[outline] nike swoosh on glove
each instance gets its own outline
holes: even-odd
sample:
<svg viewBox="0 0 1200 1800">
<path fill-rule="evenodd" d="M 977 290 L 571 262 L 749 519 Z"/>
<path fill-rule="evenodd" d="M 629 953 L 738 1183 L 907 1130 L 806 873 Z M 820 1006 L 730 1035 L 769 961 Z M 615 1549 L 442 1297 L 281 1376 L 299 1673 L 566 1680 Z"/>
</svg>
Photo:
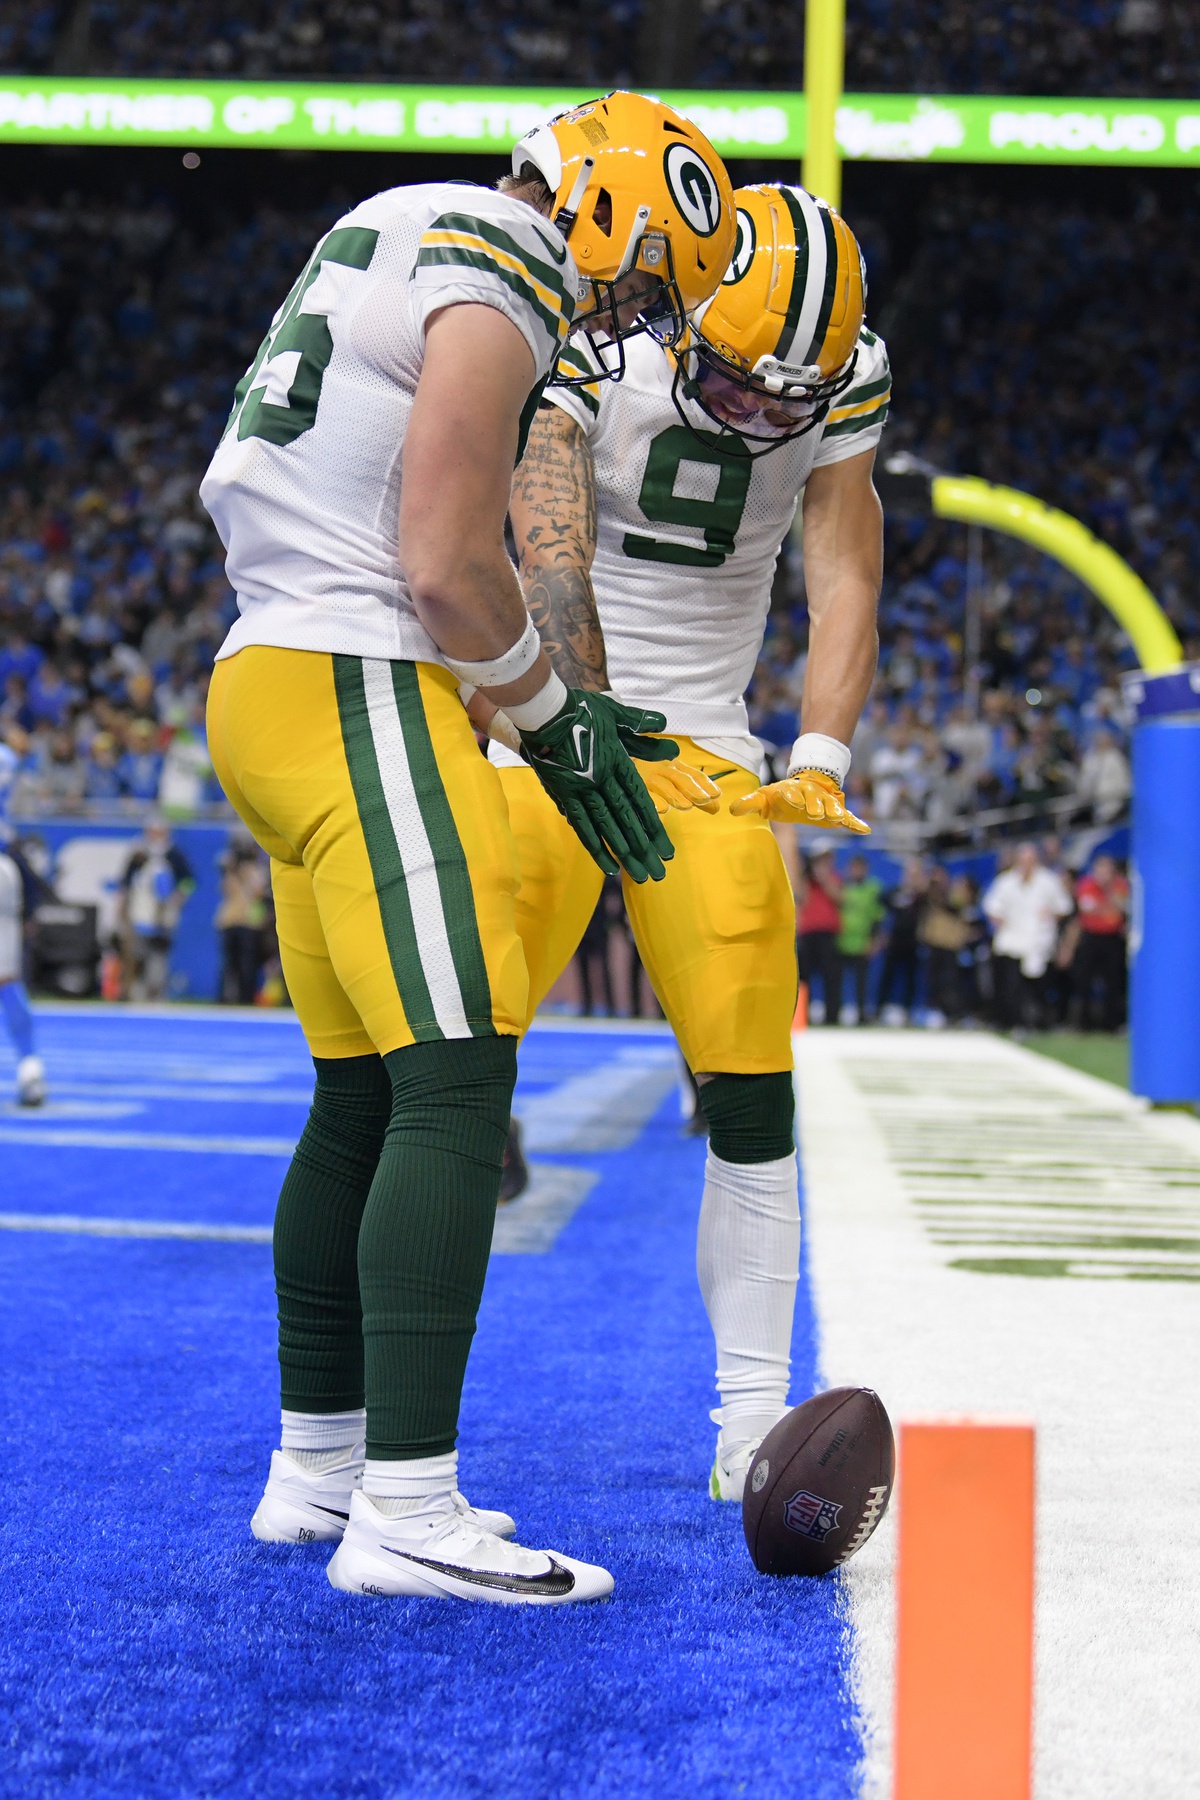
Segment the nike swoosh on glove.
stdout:
<svg viewBox="0 0 1200 1800">
<path fill-rule="evenodd" d="M 626 706 L 604 694 L 570 687 L 563 708 L 543 725 L 520 733 L 525 756 L 548 792 L 601 869 L 615 875 L 621 866 L 637 883 L 662 879 L 675 850 L 658 817 L 656 806 L 630 756 L 649 762 L 670 760 L 679 754 L 677 742 L 643 735 L 665 729 L 664 715 Z"/>
<path fill-rule="evenodd" d="M 755 813 L 768 821 L 801 824 L 833 829 L 842 828 L 857 834 L 870 834 L 872 828 L 846 808 L 844 792 L 832 777 L 822 771 L 800 770 L 788 778 L 762 787 L 730 805 L 731 815 L 740 816 Z"/>
<path fill-rule="evenodd" d="M 711 814 L 719 811 L 720 789 L 707 776 L 682 760 L 650 764 L 639 761 L 635 762 L 660 817 L 672 810 L 686 811 L 697 808 Z"/>
</svg>

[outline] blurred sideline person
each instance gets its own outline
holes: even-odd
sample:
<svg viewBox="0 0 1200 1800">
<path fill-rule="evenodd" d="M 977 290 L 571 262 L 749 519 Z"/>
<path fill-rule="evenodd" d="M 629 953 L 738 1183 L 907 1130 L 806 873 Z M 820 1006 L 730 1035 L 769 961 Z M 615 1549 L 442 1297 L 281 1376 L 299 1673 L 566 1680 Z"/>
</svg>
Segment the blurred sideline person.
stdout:
<svg viewBox="0 0 1200 1800">
<path fill-rule="evenodd" d="M 1084 1030 L 1118 1031 L 1125 1019 L 1127 978 L 1126 951 L 1130 888 L 1111 855 L 1097 855 L 1090 868 L 1074 885 L 1079 930 L 1072 970 L 1078 1021 Z"/>
<path fill-rule="evenodd" d="M 882 883 L 872 875 L 865 857 L 857 855 L 850 859 L 839 897 L 839 926 L 838 949 L 844 971 L 850 975 L 854 997 L 843 1010 L 844 1023 L 865 1024 L 868 1016 L 868 981 L 871 957 L 874 953 L 879 925 L 886 913 L 882 900 Z"/>
<path fill-rule="evenodd" d="M 184 903 L 195 886 L 194 872 L 184 853 L 172 842 L 169 827 L 161 820 L 151 820 L 144 828 L 142 844 L 132 852 L 120 877 L 118 907 L 125 998 L 133 1001 L 156 1002 L 167 996 L 170 952 Z"/>
<path fill-rule="evenodd" d="M 736 253 L 695 334 L 674 354 L 644 336 L 630 345 L 620 386 L 586 379 L 599 370 L 593 352 L 571 349 L 582 384 L 547 393 L 514 485 L 511 513 L 528 608 L 563 678 L 663 711 L 681 760 L 646 771 L 677 853 L 667 881 L 654 890 L 624 882 L 629 919 L 651 983 L 697 1082 L 710 1139 L 698 1238 L 698 1273 L 717 1348 L 720 1432 L 709 1485 L 714 1499 L 739 1500 L 752 1452 L 786 1410 L 799 1239 L 791 1032 L 796 985 L 794 902 L 771 820 L 867 830 L 844 810 L 851 738 L 874 676 L 882 543 L 872 465 L 891 387 L 884 345 L 863 326 L 863 275 L 858 243 L 836 212 L 797 188 L 739 189 Z M 601 879 L 525 767 L 493 741 L 521 859 L 517 920 L 531 971 L 531 1013 L 572 955 L 592 914 Z M 786 780 L 760 787 L 761 747 L 750 735 L 744 697 L 761 646 L 776 559 L 802 494 L 811 636 L 801 726 Z M 694 806 L 670 811 L 681 788 Z"/>
<path fill-rule="evenodd" d="M 1060 923 L 1074 908 L 1063 878 L 1042 864 L 1036 845 L 1028 842 L 1018 845 L 1013 866 L 997 875 L 984 896 L 983 908 L 994 929 L 992 952 L 997 1023 L 1003 1031 L 1019 1030 L 1039 1022 L 1041 986 L 1055 951 Z"/>
<path fill-rule="evenodd" d="M 234 410 L 200 492 L 224 541 L 241 615 L 220 650 L 209 698 L 209 747 L 224 790 L 270 859 L 283 973 L 317 1068 L 313 1107 L 281 1194 L 274 1231 L 284 1431 L 252 1529 L 265 1541 L 340 1540 L 327 1574 L 344 1591 L 544 1604 L 602 1598 L 614 1585 L 606 1570 L 511 1543 L 513 1520 L 470 1507 L 458 1491 L 456 1437 L 463 1379 L 487 1266 L 529 979 L 512 909 L 518 869 L 500 781 L 478 749 L 460 694 L 481 690 L 507 709 L 538 780 L 603 868 L 659 881 L 673 849 L 628 751 L 654 762 L 675 749 L 642 733 L 663 730 L 663 717 L 563 682 L 540 645 L 504 547 L 504 515 L 529 423 L 574 323 L 595 331 L 617 376 L 630 334 L 652 326 L 671 340 L 717 283 L 734 243 L 729 177 L 702 133 L 660 103 L 619 92 L 568 112 L 522 139 L 499 192 L 453 182 L 393 189 L 363 201 L 320 240 L 236 392 Z"/>
<path fill-rule="evenodd" d="M 843 968 L 838 942 L 841 920 L 840 904 L 841 884 L 831 852 L 826 848 L 810 852 L 804 860 L 797 919 L 797 955 L 799 979 L 807 988 L 809 1023 L 838 1026 L 841 1010 Z M 814 978 L 820 983 L 820 999 L 815 999 Z"/>
<path fill-rule="evenodd" d="M 47 1090 L 44 1065 L 37 1053 L 34 1020 L 24 982 L 24 882 L 18 863 L 4 850 L 10 839 L 8 820 L 8 802 L 20 765 L 20 758 L 6 743 L 0 742 L 0 1012 L 17 1058 L 16 1095 L 19 1105 L 34 1108 L 46 1102 Z"/>
<path fill-rule="evenodd" d="M 269 902 L 268 874 L 259 847 L 239 827 L 221 858 L 221 899 L 214 921 L 220 935 L 222 949 L 221 1000 L 223 1004 L 252 1006 L 259 990 L 265 953 L 265 934 Z"/>
<path fill-rule="evenodd" d="M 880 1020 L 884 1025 L 899 1027 L 907 1023 L 915 1005 L 920 959 L 919 925 L 928 879 L 926 865 L 918 855 L 905 858 L 900 883 L 885 895 L 887 938 L 880 975 L 877 1008 Z"/>
</svg>

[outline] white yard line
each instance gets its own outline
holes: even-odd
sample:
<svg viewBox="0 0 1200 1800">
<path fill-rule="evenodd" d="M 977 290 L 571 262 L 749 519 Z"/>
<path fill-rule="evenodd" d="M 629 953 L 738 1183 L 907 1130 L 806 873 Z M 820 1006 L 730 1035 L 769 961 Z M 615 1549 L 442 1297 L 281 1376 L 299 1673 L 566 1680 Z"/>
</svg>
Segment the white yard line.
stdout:
<svg viewBox="0 0 1200 1800">
<path fill-rule="evenodd" d="M 1200 1222 L 1200 1124 L 1149 1112 L 1116 1089 L 989 1036 L 814 1030 L 796 1040 L 810 1250 L 826 1383 L 876 1386 L 895 1421 L 917 1415 L 1029 1416 L 1037 1423 L 1039 1468 L 1037 1800 L 1188 1800 L 1200 1790 Z M 857 1638 L 857 1686 L 868 1735 L 864 1794 L 882 1800 L 889 1791 L 895 1521 L 891 1517 L 845 1573 Z"/>
<path fill-rule="evenodd" d="M 546 1254 L 599 1178 L 596 1173 L 569 1166 L 539 1163 L 531 1165 L 529 1186 L 517 1200 L 498 1209 L 492 1245 L 492 1254 L 507 1255 Z M 136 1239 L 158 1239 L 268 1244 L 272 1241 L 272 1227 L 49 1214 L 0 1212 L 0 1231 Z"/>
</svg>

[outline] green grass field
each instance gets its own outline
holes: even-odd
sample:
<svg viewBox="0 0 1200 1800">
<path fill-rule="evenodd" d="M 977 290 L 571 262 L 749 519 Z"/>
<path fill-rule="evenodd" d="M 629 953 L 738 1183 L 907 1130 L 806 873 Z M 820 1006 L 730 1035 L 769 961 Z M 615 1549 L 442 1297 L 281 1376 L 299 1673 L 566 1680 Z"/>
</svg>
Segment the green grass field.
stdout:
<svg viewBox="0 0 1200 1800">
<path fill-rule="evenodd" d="M 1075 1068 L 1124 1088 L 1129 1086 L 1129 1044 L 1126 1036 L 1061 1031 L 1034 1035 L 1024 1040 L 1026 1047 Z"/>
</svg>

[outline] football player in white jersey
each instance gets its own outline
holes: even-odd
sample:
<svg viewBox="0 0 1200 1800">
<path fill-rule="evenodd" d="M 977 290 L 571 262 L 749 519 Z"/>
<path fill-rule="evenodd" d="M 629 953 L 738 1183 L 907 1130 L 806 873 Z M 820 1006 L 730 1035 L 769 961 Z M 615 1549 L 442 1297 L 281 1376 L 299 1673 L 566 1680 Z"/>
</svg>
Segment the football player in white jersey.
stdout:
<svg viewBox="0 0 1200 1800">
<path fill-rule="evenodd" d="M 525 609 L 502 537 L 513 471 L 538 399 L 576 317 L 603 339 L 618 368 L 626 334 L 652 325 L 669 341 L 716 285 L 736 237 L 730 182 L 706 138 L 666 106 L 617 93 L 572 111 L 523 139 L 499 193 L 453 183 L 389 190 L 359 204 L 318 243 L 243 380 L 201 493 L 223 539 L 240 614 L 219 654 L 209 701 L 209 747 L 227 795 L 270 858 L 283 971 L 317 1068 L 314 1104 L 281 1194 L 274 1232 L 284 1433 L 251 1529 L 265 1541 L 338 1540 L 328 1576 L 338 1589 L 547 1605 L 599 1597 L 613 1588 L 606 1570 L 511 1543 L 512 1519 L 471 1508 L 458 1491 L 456 1437 L 462 1382 L 488 1259 L 528 976 L 513 909 L 518 864 L 498 775 L 479 754 L 458 690 L 471 685 L 504 704 L 552 804 L 604 866 L 658 879 L 673 850 L 627 751 L 670 758 L 661 717 L 564 683 L 551 667 Z"/>
<path fill-rule="evenodd" d="M 799 1235 L 790 1031 L 796 992 L 793 898 L 769 820 L 866 829 L 843 805 L 850 740 L 874 676 L 883 524 L 871 469 L 891 390 L 885 345 L 863 325 L 864 285 L 859 245 L 837 212 L 797 188 L 739 189 L 736 255 L 689 343 L 674 353 L 643 337 L 628 346 L 621 384 L 588 384 L 597 357 L 574 345 L 566 355 L 581 385 L 547 391 L 515 480 L 511 511 L 528 607 L 563 678 L 663 712 L 682 761 L 644 767 L 677 851 L 667 881 L 654 890 L 625 885 L 638 950 L 696 1081 L 711 1137 L 698 1239 L 698 1271 L 717 1346 L 720 1429 L 710 1487 L 715 1498 L 739 1499 L 751 1455 L 785 1410 Z M 522 862 L 517 914 L 537 1004 L 566 965 L 594 908 L 601 878 L 526 766 L 494 740 Z M 810 639 L 801 724 L 787 780 L 760 788 L 761 749 L 749 731 L 744 695 L 761 645 L 777 556 L 802 496 Z"/>
</svg>

